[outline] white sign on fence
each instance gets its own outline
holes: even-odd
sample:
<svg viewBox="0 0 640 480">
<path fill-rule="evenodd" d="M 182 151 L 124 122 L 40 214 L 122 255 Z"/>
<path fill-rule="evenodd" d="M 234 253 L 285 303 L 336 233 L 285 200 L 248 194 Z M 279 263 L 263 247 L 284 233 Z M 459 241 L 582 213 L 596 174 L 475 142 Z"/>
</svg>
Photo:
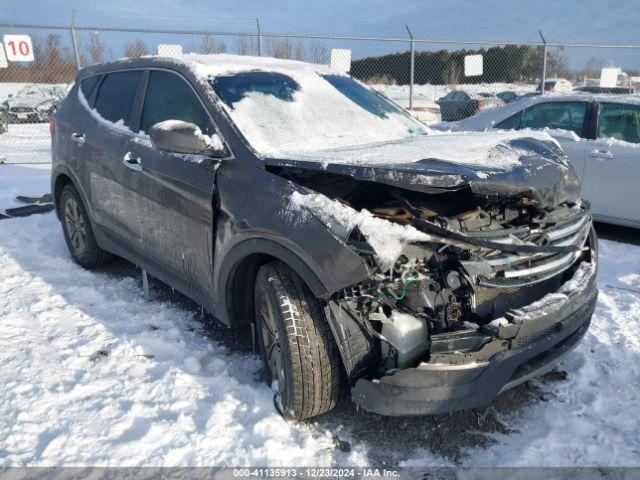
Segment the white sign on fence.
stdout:
<svg viewBox="0 0 640 480">
<path fill-rule="evenodd" d="M 350 49 L 331 49 L 331 67 L 337 70 L 344 72 L 349 72 L 351 68 L 351 59 L 352 53 Z"/>
<path fill-rule="evenodd" d="M 620 70 L 619 68 L 602 68 L 601 70 L 600 83 L 600 87 L 617 87 L 617 81 Z"/>
<path fill-rule="evenodd" d="M 157 54 L 160 56 L 166 56 L 170 57 L 179 56 L 183 54 L 182 46 L 179 44 L 157 44 Z"/>
<path fill-rule="evenodd" d="M 27 35 L 4 35 L 3 39 L 6 51 L 6 55 L 9 61 L 22 62 L 30 62 L 34 61 L 34 56 L 31 38 Z"/>
<path fill-rule="evenodd" d="M 464 72 L 465 76 L 481 76 L 483 73 L 483 55 L 466 55 L 464 61 Z"/>
<path fill-rule="evenodd" d="M 7 68 L 8 66 L 7 58 L 6 57 L 2 43 L 0 43 L 0 68 Z"/>
</svg>

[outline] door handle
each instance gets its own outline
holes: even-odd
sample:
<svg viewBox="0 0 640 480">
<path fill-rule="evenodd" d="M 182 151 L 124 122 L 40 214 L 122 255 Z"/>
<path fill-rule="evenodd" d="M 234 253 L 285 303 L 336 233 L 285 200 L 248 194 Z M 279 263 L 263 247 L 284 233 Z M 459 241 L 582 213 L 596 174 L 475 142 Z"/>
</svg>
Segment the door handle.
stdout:
<svg viewBox="0 0 640 480">
<path fill-rule="evenodd" d="M 598 149 L 593 149 L 590 153 L 590 157 L 605 159 L 612 159 L 615 157 L 614 156 L 612 152 L 608 150 Z"/>
<path fill-rule="evenodd" d="M 141 171 L 142 169 L 141 161 L 140 157 L 136 157 L 134 158 L 131 152 L 128 152 L 124 155 L 123 160 L 123 164 L 128 168 L 134 171 Z"/>
<path fill-rule="evenodd" d="M 80 145 L 84 145 L 85 141 L 85 135 L 81 133 L 75 133 L 75 132 L 71 134 L 71 140 Z"/>
</svg>

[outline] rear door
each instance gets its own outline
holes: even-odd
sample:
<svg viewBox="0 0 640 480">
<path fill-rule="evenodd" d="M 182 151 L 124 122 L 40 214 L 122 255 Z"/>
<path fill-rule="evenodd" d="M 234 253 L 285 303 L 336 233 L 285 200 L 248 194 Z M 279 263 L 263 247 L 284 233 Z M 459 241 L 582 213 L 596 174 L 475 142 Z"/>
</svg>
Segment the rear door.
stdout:
<svg viewBox="0 0 640 480">
<path fill-rule="evenodd" d="M 83 105 L 89 112 L 76 135 L 76 143 L 82 146 L 86 176 L 85 185 L 89 185 L 89 195 L 95 221 L 105 228 L 106 232 L 116 236 L 119 243 L 128 245 L 135 241 L 138 220 L 137 213 L 132 207 L 135 196 L 132 190 L 131 171 L 123 163 L 126 145 L 134 135 L 130 128 L 131 115 L 141 87 L 142 70 L 126 70 L 106 74 L 99 84 L 93 105 Z"/>
<path fill-rule="evenodd" d="M 640 189 L 638 185 L 640 178 L 640 106 L 618 103 L 600 103 L 596 135 L 596 139 L 587 141 L 583 190 L 585 197 L 591 202 L 594 215 L 606 220 L 622 220 L 626 223 L 640 222 Z"/>
<path fill-rule="evenodd" d="M 159 122 L 167 120 L 183 120 L 198 125 L 204 134 L 210 136 L 216 133 L 214 124 L 201 99 L 185 78 L 174 72 L 166 70 L 150 70 L 148 74 L 142 108 L 137 123 L 138 135 L 127 143 L 125 154 L 136 167 L 129 174 L 135 179 L 135 208 L 139 215 L 137 238 L 144 254 L 157 268 L 161 277 L 197 299 L 212 291 L 211 270 L 213 259 L 213 204 L 215 171 L 220 160 L 201 155 L 165 152 L 158 151 L 152 145 L 148 136 L 152 126 Z"/>
</svg>

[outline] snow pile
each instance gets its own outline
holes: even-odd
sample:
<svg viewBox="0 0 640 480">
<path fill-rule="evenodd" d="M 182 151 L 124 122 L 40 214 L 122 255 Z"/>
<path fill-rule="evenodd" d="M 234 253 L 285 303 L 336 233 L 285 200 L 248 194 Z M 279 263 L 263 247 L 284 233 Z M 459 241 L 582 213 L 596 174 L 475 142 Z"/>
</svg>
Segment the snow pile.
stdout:
<svg viewBox="0 0 640 480">
<path fill-rule="evenodd" d="M 292 206 L 297 209 L 309 212 L 321 221 L 330 229 L 335 228 L 335 222 L 344 230 L 350 231 L 357 227 L 367 240 L 376 253 L 376 258 L 383 271 L 391 267 L 395 262 L 405 246 L 412 242 L 434 241 L 434 238 L 427 234 L 419 231 L 410 225 L 401 225 L 376 217 L 370 212 L 365 209 L 358 211 L 336 200 L 331 199 L 321 194 L 303 194 L 295 191 L 290 198 Z"/>
<path fill-rule="evenodd" d="M 531 138 L 552 143 L 559 147 L 558 142 L 545 132 L 530 131 L 525 134 L 515 131 L 498 131 L 490 133 L 478 132 L 445 133 L 441 132 L 418 136 L 401 140 L 340 149 L 328 149 L 311 152 L 300 151 L 287 153 L 281 156 L 287 159 L 295 160 L 318 161 L 325 165 L 332 164 L 365 165 L 386 165 L 414 163 L 426 159 L 434 159 L 486 169 L 508 171 L 521 165 L 521 157 L 531 153 L 509 145 L 508 141 L 524 138 Z"/>
</svg>

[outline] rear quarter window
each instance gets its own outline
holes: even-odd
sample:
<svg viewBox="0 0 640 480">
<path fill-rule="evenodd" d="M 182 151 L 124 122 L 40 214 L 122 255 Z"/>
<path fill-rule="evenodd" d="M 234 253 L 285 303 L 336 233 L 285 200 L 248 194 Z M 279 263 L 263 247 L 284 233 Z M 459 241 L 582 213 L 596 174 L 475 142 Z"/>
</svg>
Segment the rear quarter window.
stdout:
<svg viewBox="0 0 640 480">
<path fill-rule="evenodd" d="M 81 81 L 80 86 L 81 91 L 85 98 L 89 100 L 91 95 L 97 84 L 100 76 L 95 76 L 87 77 Z"/>
<path fill-rule="evenodd" d="M 138 86 L 142 73 L 141 71 L 127 71 L 107 74 L 99 88 L 95 104 L 95 108 L 101 117 L 108 121 L 116 123 L 121 122 L 126 126 L 129 125 L 131 110 Z"/>
</svg>

